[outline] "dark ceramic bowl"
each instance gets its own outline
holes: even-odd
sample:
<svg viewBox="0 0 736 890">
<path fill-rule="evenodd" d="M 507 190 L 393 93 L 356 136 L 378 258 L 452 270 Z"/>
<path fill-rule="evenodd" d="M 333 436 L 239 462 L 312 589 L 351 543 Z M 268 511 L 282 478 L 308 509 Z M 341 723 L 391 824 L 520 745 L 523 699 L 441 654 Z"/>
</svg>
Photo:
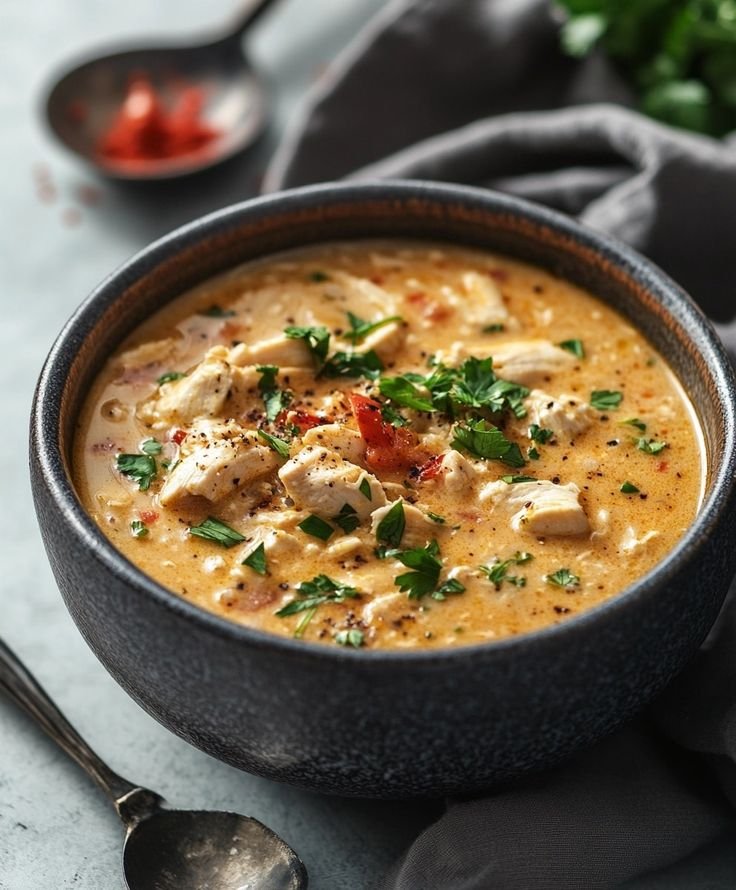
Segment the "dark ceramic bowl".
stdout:
<svg viewBox="0 0 736 890">
<path fill-rule="evenodd" d="M 55 343 L 40 378 L 32 416 L 31 449 L 33 491 L 44 542 L 63 597 L 82 634 L 110 673 L 145 709 L 173 731 L 214 756 L 254 773 L 323 792 L 374 797 L 407 797 L 476 791 L 531 769 L 547 766 L 609 733 L 651 699 L 691 657 L 715 619 L 736 566 L 734 379 L 728 359 L 702 312 L 664 273 L 625 247 L 538 206 L 485 191 L 448 185 L 395 183 L 311 187 L 242 203 L 190 224 L 144 250 L 104 282 L 76 312 Z M 68 467 L 80 405 L 104 361 L 130 331 L 158 307 L 204 279 L 241 262 L 287 248 L 323 241 L 378 236 L 412 237 L 492 249 L 538 264 L 588 289 L 628 317 L 671 362 L 695 404 L 705 435 L 708 463 L 705 502 L 691 527 L 665 561 L 614 599 L 554 627 L 504 641 L 453 649 L 421 652 L 353 651 L 273 636 L 224 621 L 159 586 L 117 552 L 85 512 L 76 496 Z"/>
</svg>

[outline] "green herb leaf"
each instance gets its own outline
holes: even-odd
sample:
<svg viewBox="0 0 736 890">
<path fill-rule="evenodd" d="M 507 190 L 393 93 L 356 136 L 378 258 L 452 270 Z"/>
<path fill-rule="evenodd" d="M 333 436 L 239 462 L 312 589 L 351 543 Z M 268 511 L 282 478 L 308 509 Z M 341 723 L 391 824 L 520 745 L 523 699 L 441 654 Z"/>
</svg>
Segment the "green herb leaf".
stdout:
<svg viewBox="0 0 736 890">
<path fill-rule="evenodd" d="M 208 308 L 197 313 L 201 316 L 204 316 L 212 318 L 225 318 L 235 316 L 236 312 L 232 310 L 226 310 L 218 305 L 213 305 Z"/>
<path fill-rule="evenodd" d="M 637 418 L 630 418 L 619 422 L 622 425 L 626 425 L 631 426 L 637 429 L 642 432 L 646 432 L 646 423 Z"/>
<path fill-rule="evenodd" d="M 333 527 L 316 515 L 311 514 L 296 526 L 307 534 L 326 542 L 332 535 L 334 531 Z"/>
<path fill-rule="evenodd" d="M 508 484 L 513 484 L 529 482 L 536 482 L 537 478 L 526 475 L 504 475 L 500 477 L 502 481 Z"/>
<path fill-rule="evenodd" d="M 528 448 L 527 453 L 529 460 L 540 460 L 540 454 L 537 448 L 532 446 L 532 447 Z"/>
<path fill-rule="evenodd" d="M 553 585 L 568 589 L 580 586 L 580 578 L 567 568 L 562 568 L 546 577 L 547 582 Z"/>
<path fill-rule="evenodd" d="M 668 443 L 655 441 L 651 439 L 642 438 L 635 439 L 637 448 L 641 451 L 648 454 L 653 455 L 659 454 L 663 450 L 668 447 Z"/>
<path fill-rule="evenodd" d="M 162 450 L 162 445 L 154 438 L 149 438 L 142 443 L 140 447 L 142 452 L 148 455 L 158 455 Z"/>
<path fill-rule="evenodd" d="M 284 459 L 289 459 L 289 443 L 264 431 L 259 429 L 258 432 L 258 436 L 273 450 L 281 457 Z"/>
<path fill-rule="evenodd" d="M 258 574 L 264 576 L 267 574 L 267 560 L 264 543 L 262 542 L 243 559 L 242 564 L 249 567 Z"/>
<path fill-rule="evenodd" d="M 216 543 L 226 548 L 232 547 L 245 540 L 245 537 L 226 523 L 213 517 L 209 517 L 205 520 L 196 526 L 189 527 L 189 534 Z"/>
<path fill-rule="evenodd" d="M 261 375 L 258 384 L 265 406 L 267 420 L 272 423 L 281 412 L 287 408 L 292 400 L 292 394 L 288 391 L 279 389 L 276 383 L 276 379 L 279 368 L 273 365 L 260 365 L 255 368 Z"/>
<path fill-rule="evenodd" d="M 517 551 L 513 557 L 503 561 L 497 560 L 492 564 L 479 566 L 479 570 L 484 573 L 493 584 L 498 591 L 505 581 L 517 587 L 524 587 L 526 584 L 526 578 L 522 576 L 514 576 L 507 574 L 511 566 L 525 564 L 533 559 L 533 555 L 527 552 Z"/>
<path fill-rule="evenodd" d="M 399 315 L 388 317 L 372 322 L 365 321 L 352 313 L 348 311 L 347 314 L 351 330 L 345 334 L 346 338 L 352 341 L 354 345 L 363 340 L 366 336 L 382 327 L 394 322 L 402 322 L 403 320 Z"/>
<path fill-rule="evenodd" d="M 448 579 L 439 586 L 431 595 L 433 599 L 440 601 L 444 601 L 448 595 L 453 595 L 463 593 L 466 589 L 464 585 L 457 579 Z"/>
<path fill-rule="evenodd" d="M 345 503 L 338 514 L 332 518 L 332 521 L 340 527 L 346 535 L 354 531 L 360 525 L 360 521 L 355 509 L 350 505 Z"/>
<path fill-rule="evenodd" d="M 504 332 L 505 328 L 504 324 L 500 323 L 494 323 L 486 326 L 482 328 L 482 333 L 495 333 Z"/>
<path fill-rule="evenodd" d="M 145 537 L 149 534 L 149 530 L 143 522 L 139 520 L 133 520 L 130 524 L 131 535 L 136 538 L 141 538 Z"/>
<path fill-rule="evenodd" d="M 379 523 L 376 530 L 376 537 L 378 541 L 387 544 L 393 548 L 399 548 L 406 524 L 403 501 L 399 499 L 389 510 Z"/>
<path fill-rule="evenodd" d="M 121 453 L 116 456 L 116 466 L 119 472 L 138 483 L 139 490 L 144 491 L 149 490 L 152 480 L 156 477 L 157 471 L 156 461 L 153 456 L 146 454 L 129 454 Z"/>
<path fill-rule="evenodd" d="M 164 374 L 158 378 L 157 383 L 160 386 L 167 383 L 176 381 L 185 377 L 186 376 L 183 372 L 171 371 Z"/>
<path fill-rule="evenodd" d="M 382 557 L 395 557 L 405 566 L 413 570 L 395 577 L 394 582 L 401 590 L 407 592 L 410 599 L 418 599 L 430 594 L 438 600 L 444 600 L 447 594 L 460 593 L 466 589 L 457 579 L 449 579 L 438 587 L 440 573 L 442 568 L 439 547 L 436 541 L 432 541 L 426 547 L 407 550 L 403 551 L 394 549 L 386 550 Z"/>
<path fill-rule="evenodd" d="M 342 630 L 335 634 L 334 640 L 338 645 L 345 646 L 350 646 L 354 648 L 359 648 L 364 645 L 364 633 L 360 630 L 356 628 L 352 628 L 347 630 Z"/>
<path fill-rule="evenodd" d="M 600 411 L 608 411 L 617 409 L 620 405 L 624 395 L 620 391 L 598 390 L 591 393 L 590 403 L 593 408 Z"/>
<path fill-rule="evenodd" d="M 369 481 L 368 481 L 367 477 L 363 477 L 358 487 L 359 492 L 364 496 L 367 500 L 372 501 L 372 493 Z"/>
<path fill-rule="evenodd" d="M 567 350 L 577 357 L 581 359 L 585 357 L 585 352 L 582 340 L 578 339 L 568 339 L 570 340 L 561 341 L 558 345 L 563 349 Z"/>
<path fill-rule="evenodd" d="M 632 494 L 639 493 L 640 489 L 632 483 L 628 481 L 624 481 L 620 487 L 620 492 L 627 494 Z"/>
<path fill-rule="evenodd" d="M 291 339 L 303 339 L 316 361 L 321 365 L 326 359 L 329 347 L 330 334 L 327 328 L 321 326 L 313 327 L 306 327 L 290 326 L 284 329 L 284 334 Z"/>
<path fill-rule="evenodd" d="M 432 521 L 438 524 L 446 524 L 446 519 L 442 516 L 427 510 L 426 514 Z"/>
<path fill-rule="evenodd" d="M 310 281 L 317 283 L 322 283 L 330 280 L 330 277 L 324 272 L 320 270 L 315 270 L 310 273 L 308 277 Z"/>
<path fill-rule="evenodd" d="M 410 421 L 397 411 L 388 403 L 384 402 L 381 407 L 381 414 L 383 419 L 395 427 L 405 427 L 410 425 Z"/>
<path fill-rule="evenodd" d="M 305 611 L 314 609 L 327 602 L 342 602 L 346 599 L 360 597 L 359 592 L 353 587 L 336 582 L 324 574 L 320 574 L 310 581 L 300 583 L 297 588 L 300 598 L 296 598 L 274 613 L 278 617 L 285 617 Z"/>
<path fill-rule="evenodd" d="M 390 378 L 380 378 L 379 387 L 381 394 L 388 398 L 397 405 L 423 412 L 433 412 L 435 407 L 432 401 L 427 397 L 423 396 L 411 380 L 405 374 Z"/>
<path fill-rule="evenodd" d="M 536 424 L 531 424 L 528 431 L 529 438 L 533 441 L 539 444 L 545 444 L 551 440 L 554 436 L 554 432 L 550 429 L 540 427 Z"/>
<path fill-rule="evenodd" d="M 324 363 L 317 376 L 329 378 L 354 378 L 365 377 L 372 380 L 377 379 L 384 367 L 377 353 L 373 349 L 363 353 L 356 353 L 336 352 Z"/>
<path fill-rule="evenodd" d="M 513 467 L 522 467 L 526 463 L 517 444 L 508 440 L 501 430 L 484 420 L 469 421 L 467 425 L 457 424 L 454 429 L 451 447 L 457 450 L 465 450 L 483 459 L 499 460 Z"/>
</svg>

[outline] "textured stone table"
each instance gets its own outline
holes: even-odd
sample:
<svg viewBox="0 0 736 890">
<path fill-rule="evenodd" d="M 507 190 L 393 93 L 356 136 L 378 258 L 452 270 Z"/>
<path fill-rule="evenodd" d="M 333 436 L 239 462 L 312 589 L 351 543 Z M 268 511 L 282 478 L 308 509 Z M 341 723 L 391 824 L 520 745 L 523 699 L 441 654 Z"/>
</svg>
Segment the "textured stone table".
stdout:
<svg viewBox="0 0 736 890">
<path fill-rule="evenodd" d="M 86 737 L 121 773 L 158 790 L 176 805 L 241 810 L 269 824 L 299 851 L 309 868 L 315 890 L 368 889 L 428 816 L 426 806 L 346 801 L 318 797 L 238 772 L 204 755 L 159 726 L 120 690 L 87 648 L 65 610 L 48 568 L 36 525 L 27 476 L 27 420 L 35 380 L 53 337 L 78 303 L 100 279 L 148 241 L 198 215 L 252 194 L 273 139 L 317 69 L 340 48 L 380 0 L 308 0 L 286 0 L 272 10 L 253 36 L 253 57 L 272 83 L 278 100 L 273 132 L 250 158 L 188 183 L 153 190 L 116 188 L 98 181 L 58 149 L 41 126 L 37 112 L 41 85 L 51 69 L 69 56 L 108 41 L 136 35 L 181 34 L 228 17 L 237 0 L 159 0 L 128 0 L 122 5 L 93 0 L 42 4 L 4 0 L 0 17 L 0 108 L 2 112 L 2 235 L 0 239 L 0 367 L 3 414 L 0 454 L 2 582 L 0 586 L 0 634 L 16 649 Z M 112 890 L 120 887 L 121 828 L 112 810 L 86 777 L 7 702 L 0 698 L 0 889 L 8 890 Z"/>
</svg>

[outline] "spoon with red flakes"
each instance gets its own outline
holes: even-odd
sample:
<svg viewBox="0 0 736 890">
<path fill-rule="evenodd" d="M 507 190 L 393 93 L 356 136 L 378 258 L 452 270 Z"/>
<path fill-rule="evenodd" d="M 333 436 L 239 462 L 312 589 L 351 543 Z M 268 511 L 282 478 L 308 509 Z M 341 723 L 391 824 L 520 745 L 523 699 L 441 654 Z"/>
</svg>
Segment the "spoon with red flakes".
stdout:
<svg viewBox="0 0 736 890">
<path fill-rule="evenodd" d="M 123 180 L 157 180 L 174 178 L 209 168 L 242 151 L 256 140 L 267 122 L 265 89 L 243 51 L 242 37 L 274 0 L 248 0 L 237 21 L 223 35 L 199 44 L 146 46 L 115 50 L 106 55 L 86 60 L 58 75 L 48 93 L 44 107 L 50 128 L 63 145 L 106 176 Z"/>
</svg>

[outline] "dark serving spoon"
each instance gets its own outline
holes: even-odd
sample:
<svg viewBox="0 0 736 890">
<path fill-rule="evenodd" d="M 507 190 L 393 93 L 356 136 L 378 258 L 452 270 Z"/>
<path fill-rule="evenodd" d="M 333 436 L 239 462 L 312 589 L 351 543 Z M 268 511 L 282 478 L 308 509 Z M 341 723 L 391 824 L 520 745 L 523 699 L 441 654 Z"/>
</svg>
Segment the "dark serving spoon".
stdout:
<svg viewBox="0 0 736 890">
<path fill-rule="evenodd" d="M 106 176 L 128 180 L 166 179 L 189 174 L 215 165 L 241 151 L 254 142 L 263 130 L 267 118 L 265 90 L 243 51 L 241 37 L 274 0 L 249 0 L 237 20 L 224 34 L 203 43 L 184 45 L 156 45 L 114 50 L 108 54 L 84 61 L 56 75 L 46 97 L 45 113 L 52 131 L 63 145 Z M 158 93 L 165 98 L 172 85 L 177 83 L 201 87 L 206 95 L 206 121 L 219 132 L 205 150 L 169 158 L 138 161 L 133 165 L 103 158 L 97 150 L 100 135 L 113 119 L 125 99 L 131 75 L 144 73 Z"/>
<path fill-rule="evenodd" d="M 124 874 L 128 890 L 302 890 L 307 887 L 307 872 L 295 852 L 277 835 L 257 820 L 233 813 L 209 811 L 185 811 L 168 809 L 158 794 L 129 782 L 112 771 L 80 737 L 18 658 L 0 638 L 0 687 L 74 760 L 82 767 L 112 801 L 127 830 L 123 853 Z"/>
</svg>

